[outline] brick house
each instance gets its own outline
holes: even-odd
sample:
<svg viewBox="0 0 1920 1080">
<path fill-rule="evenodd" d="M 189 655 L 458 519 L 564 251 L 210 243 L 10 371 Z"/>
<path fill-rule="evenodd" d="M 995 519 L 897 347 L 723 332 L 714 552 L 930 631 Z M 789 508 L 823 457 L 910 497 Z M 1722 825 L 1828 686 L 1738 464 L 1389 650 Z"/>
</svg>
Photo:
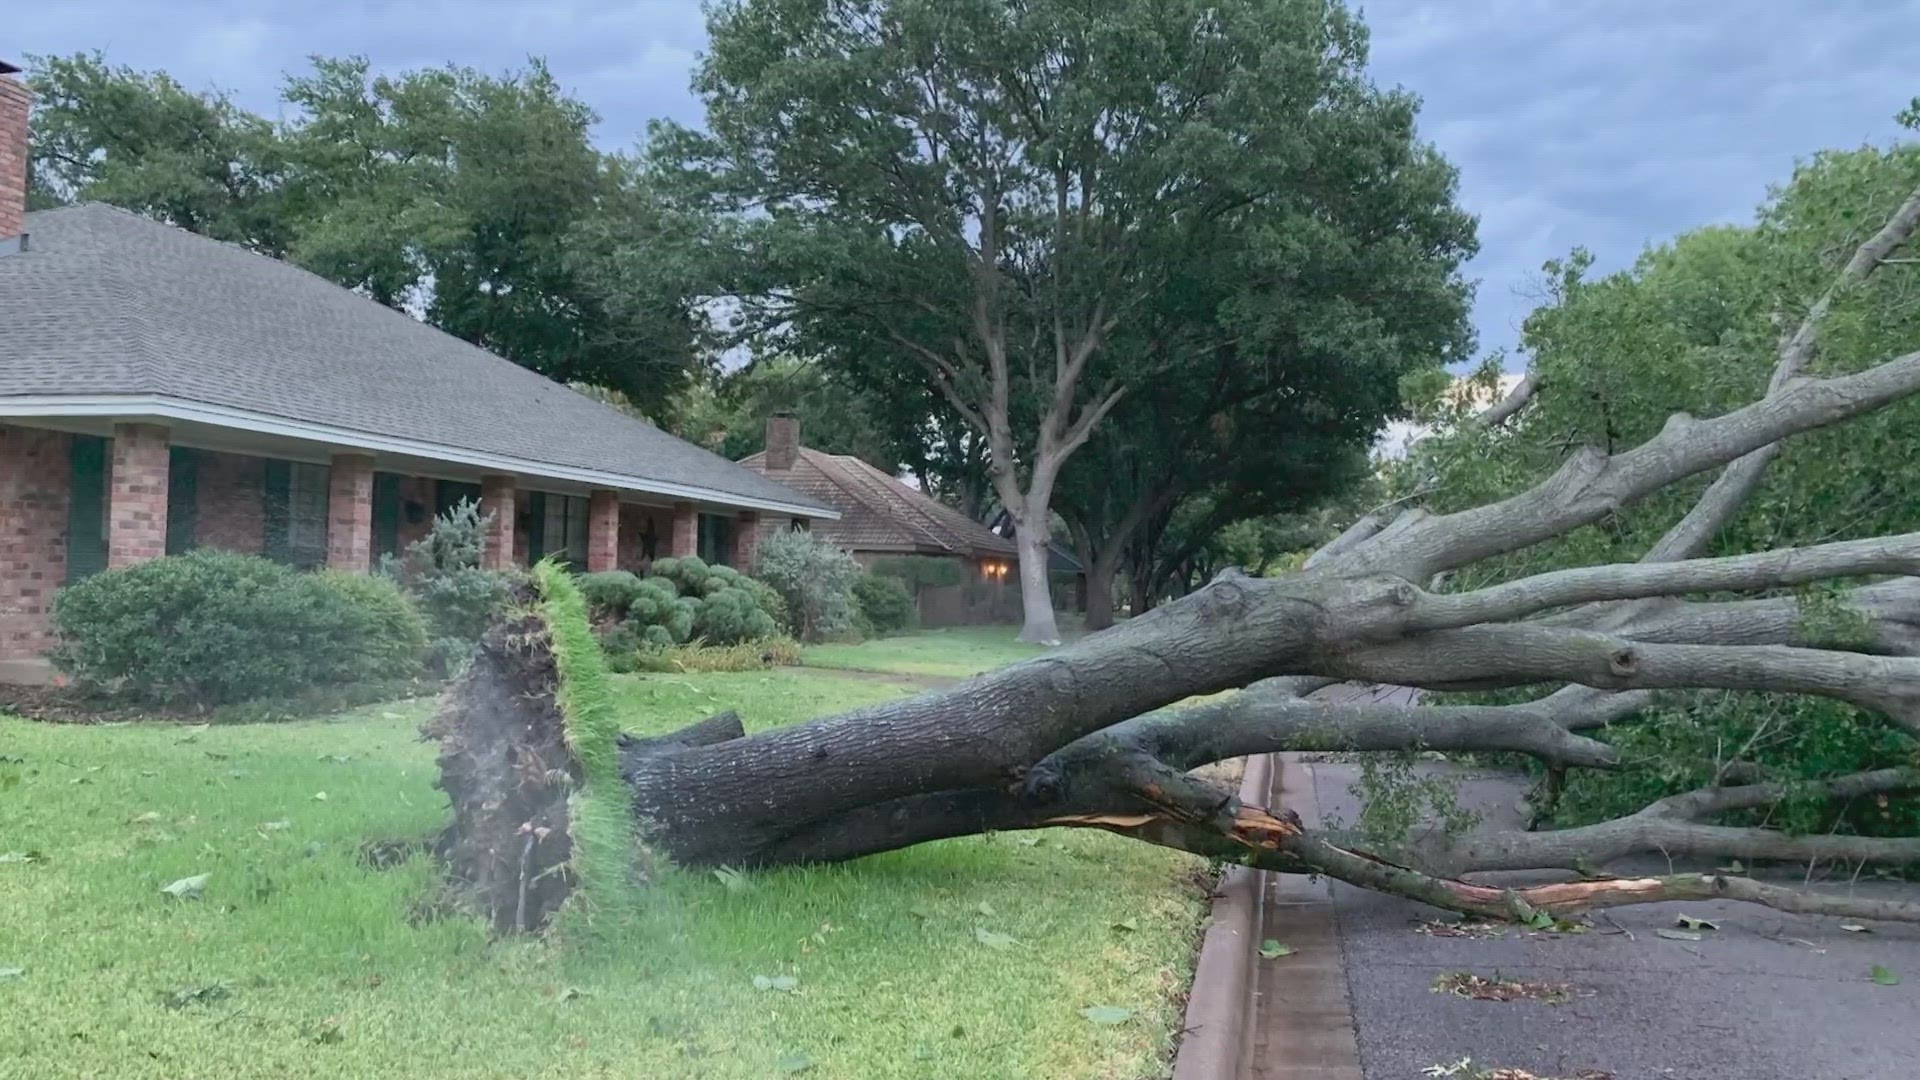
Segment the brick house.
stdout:
<svg viewBox="0 0 1920 1080">
<path fill-rule="evenodd" d="M 488 559 L 500 567 L 557 554 L 586 569 L 642 568 L 657 555 L 694 554 L 749 570 L 764 530 L 836 517 L 824 504 L 489 353 L 289 264 L 107 206 L 92 204 L 25 212 L 28 91 L 0 64 L 0 676 L 30 677 L 45 669 L 29 662 L 49 648 L 48 610 L 58 588 L 90 573 L 204 545 L 255 553 L 297 564 L 362 571 L 426 533 L 435 514 L 469 498 L 493 516 Z"/>
<path fill-rule="evenodd" d="M 798 418 L 778 414 L 767 422 L 765 450 L 741 460 L 740 464 L 837 510 L 839 519 L 814 526 L 814 532 L 847 551 L 869 569 L 887 559 L 912 556 L 952 561 L 958 584 L 921 587 L 915 591 L 921 624 L 933 627 L 1006 621 L 1018 619 L 1017 549 L 1012 540 L 854 456 L 830 454 L 801 445 Z"/>
</svg>

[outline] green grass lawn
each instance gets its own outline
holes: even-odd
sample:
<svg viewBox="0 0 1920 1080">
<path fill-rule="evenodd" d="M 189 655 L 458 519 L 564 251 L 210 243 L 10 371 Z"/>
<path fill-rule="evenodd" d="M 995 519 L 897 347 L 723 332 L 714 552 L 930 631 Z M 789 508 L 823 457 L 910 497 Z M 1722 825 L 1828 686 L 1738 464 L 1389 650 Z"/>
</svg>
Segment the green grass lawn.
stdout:
<svg viewBox="0 0 1920 1080">
<path fill-rule="evenodd" d="M 1015 642 L 1018 626 L 985 626 L 916 631 L 872 640 L 856 645 L 831 644 L 806 647 L 802 662 L 811 666 L 954 678 L 964 677 L 1046 653 L 1047 647 Z"/>
<path fill-rule="evenodd" d="M 40 1077 L 778 1077 L 915 1078 L 1124 1078 L 1162 1075 L 1171 1046 L 1201 907 L 1194 859 L 1107 836 L 1059 831 L 952 840 L 839 866 L 759 873 L 734 890 L 714 876 L 672 873 L 644 888 L 636 924 L 543 940 L 493 941 L 469 918 L 409 919 L 433 888 L 433 867 L 422 857 L 385 871 L 365 867 L 356 853 L 367 838 L 424 838 L 444 820 L 444 798 L 434 786 L 433 748 L 415 735 L 429 703 L 367 708 L 324 721 L 197 728 L 156 723 L 71 728 L 0 718 L 0 849 L 0 878 L 0 1076 Z M 900 686 L 791 668 L 767 673 L 634 676 L 618 680 L 631 730 L 662 731 L 725 707 L 739 708 L 753 729 L 902 694 Z M 1079 1010 L 1108 1004 L 1134 1010 L 1118 1025 L 1093 1024 Z M 209 874 L 200 899 L 173 899 L 163 885 Z M 794 978 L 792 989 L 755 989 L 755 976 Z M 970 630 L 949 635 L 986 653 L 989 640 Z"/>
</svg>

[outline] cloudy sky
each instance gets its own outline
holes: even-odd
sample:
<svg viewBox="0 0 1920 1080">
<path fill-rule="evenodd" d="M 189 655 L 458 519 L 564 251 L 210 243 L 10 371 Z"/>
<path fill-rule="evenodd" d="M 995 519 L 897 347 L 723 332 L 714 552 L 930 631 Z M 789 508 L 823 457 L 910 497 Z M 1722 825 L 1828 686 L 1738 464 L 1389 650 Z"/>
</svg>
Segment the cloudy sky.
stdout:
<svg viewBox="0 0 1920 1080">
<path fill-rule="evenodd" d="M 1789 178 L 1795 160 L 1821 148 L 1887 141 L 1899 131 L 1891 118 L 1920 88 L 1912 61 L 1920 32 L 1920 0 L 1374 0 L 1361 6 L 1374 33 L 1373 68 L 1379 82 L 1406 86 L 1424 97 L 1423 130 L 1463 172 L 1463 201 L 1480 217 L 1482 252 L 1469 269 L 1479 283 L 1476 318 L 1483 350 L 1513 345 L 1545 260 L 1585 244 L 1608 270 L 1627 264 L 1645 245 L 1704 222 L 1746 220 L 1770 184 Z M 385 71 L 452 62 L 500 71 L 537 55 L 602 116 L 597 138 L 608 148 L 630 147 L 652 116 L 697 123 L 701 113 L 685 87 L 705 37 L 698 0 L 297 0 L 69 0 L 8 6 L 0 57 L 101 49 L 113 62 L 167 70 L 190 87 L 225 89 L 256 110 L 273 114 L 280 73 L 303 66 L 308 54 L 363 54 Z"/>
</svg>

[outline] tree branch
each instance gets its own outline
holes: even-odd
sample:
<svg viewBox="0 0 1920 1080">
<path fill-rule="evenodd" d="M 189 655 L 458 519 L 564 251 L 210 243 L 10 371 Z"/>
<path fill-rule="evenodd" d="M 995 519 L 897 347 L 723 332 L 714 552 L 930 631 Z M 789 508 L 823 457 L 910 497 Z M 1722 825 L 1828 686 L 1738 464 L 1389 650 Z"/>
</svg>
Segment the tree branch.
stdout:
<svg viewBox="0 0 1920 1080">
<path fill-rule="evenodd" d="M 1611 600 L 1625 600 L 1714 591 L 1742 591 L 1802 584 L 1836 577 L 1920 573 L 1920 532 L 1712 559 L 1590 566 L 1544 573 L 1489 588 L 1454 594 L 1422 594 L 1416 601 L 1409 629 L 1428 630 L 1515 619 L 1553 608 Z"/>
<path fill-rule="evenodd" d="M 1529 546 L 1600 520 L 1654 491 L 1783 439 L 1882 408 L 1920 390 L 1920 353 L 1915 351 L 1856 374 L 1825 379 L 1796 378 L 1758 402 L 1715 418 L 1699 421 L 1677 414 L 1656 437 L 1629 451 L 1611 456 L 1590 447 L 1574 455 L 1554 476 L 1526 492 L 1503 501 L 1422 521 L 1388 541 L 1379 538 L 1338 561 L 1356 568 L 1389 570 L 1417 579 Z"/>
<path fill-rule="evenodd" d="M 1435 632 L 1387 644 L 1316 657 L 1302 666 L 1352 679 L 1442 689 L 1468 689 L 1539 682 L 1570 682 L 1607 690 L 1707 688 L 1805 694 L 1828 697 L 1882 713 L 1909 732 L 1920 734 L 1920 660 L 1778 646 L 1739 646 L 1648 643 L 1612 635 L 1533 624 L 1492 624 Z"/>
<path fill-rule="evenodd" d="M 1487 428 L 1497 428 L 1525 408 L 1534 398 L 1540 386 L 1540 380 L 1530 371 L 1516 384 L 1502 400 L 1480 413 L 1475 419 L 1478 424 Z"/>
<path fill-rule="evenodd" d="M 1838 297 L 1868 279 L 1890 253 L 1908 240 L 1920 223 L 1920 188 L 1916 188 L 1881 230 L 1857 249 L 1827 292 L 1811 308 L 1794 333 L 1783 340 L 1767 391 L 1774 394 L 1806 369 L 1814 353 L 1819 325 Z M 1666 561 L 1690 558 L 1704 551 L 1714 536 L 1732 520 L 1751 497 L 1780 448 L 1778 442 L 1761 447 L 1729 465 L 1688 512 L 1651 549 L 1642 561 Z"/>
</svg>

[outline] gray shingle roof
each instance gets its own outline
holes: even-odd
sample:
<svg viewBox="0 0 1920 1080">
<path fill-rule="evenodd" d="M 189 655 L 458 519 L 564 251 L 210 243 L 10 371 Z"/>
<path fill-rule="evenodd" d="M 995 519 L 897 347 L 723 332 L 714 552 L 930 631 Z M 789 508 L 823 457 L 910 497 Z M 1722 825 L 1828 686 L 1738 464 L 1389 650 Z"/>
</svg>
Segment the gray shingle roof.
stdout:
<svg viewBox="0 0 1920 1080">
<path fill-rule="evenodd" d="M 0 398 L 27 395 L 155 395 L 376 435 L 404 438 L 529 462 L 699 488 L 726 496 L 815 508 L 818 501 L 559 385 L 522 367 L 289 264 L 98 203 L 27 214 L 28 251 L 0 257 Z"/>
</svg>

